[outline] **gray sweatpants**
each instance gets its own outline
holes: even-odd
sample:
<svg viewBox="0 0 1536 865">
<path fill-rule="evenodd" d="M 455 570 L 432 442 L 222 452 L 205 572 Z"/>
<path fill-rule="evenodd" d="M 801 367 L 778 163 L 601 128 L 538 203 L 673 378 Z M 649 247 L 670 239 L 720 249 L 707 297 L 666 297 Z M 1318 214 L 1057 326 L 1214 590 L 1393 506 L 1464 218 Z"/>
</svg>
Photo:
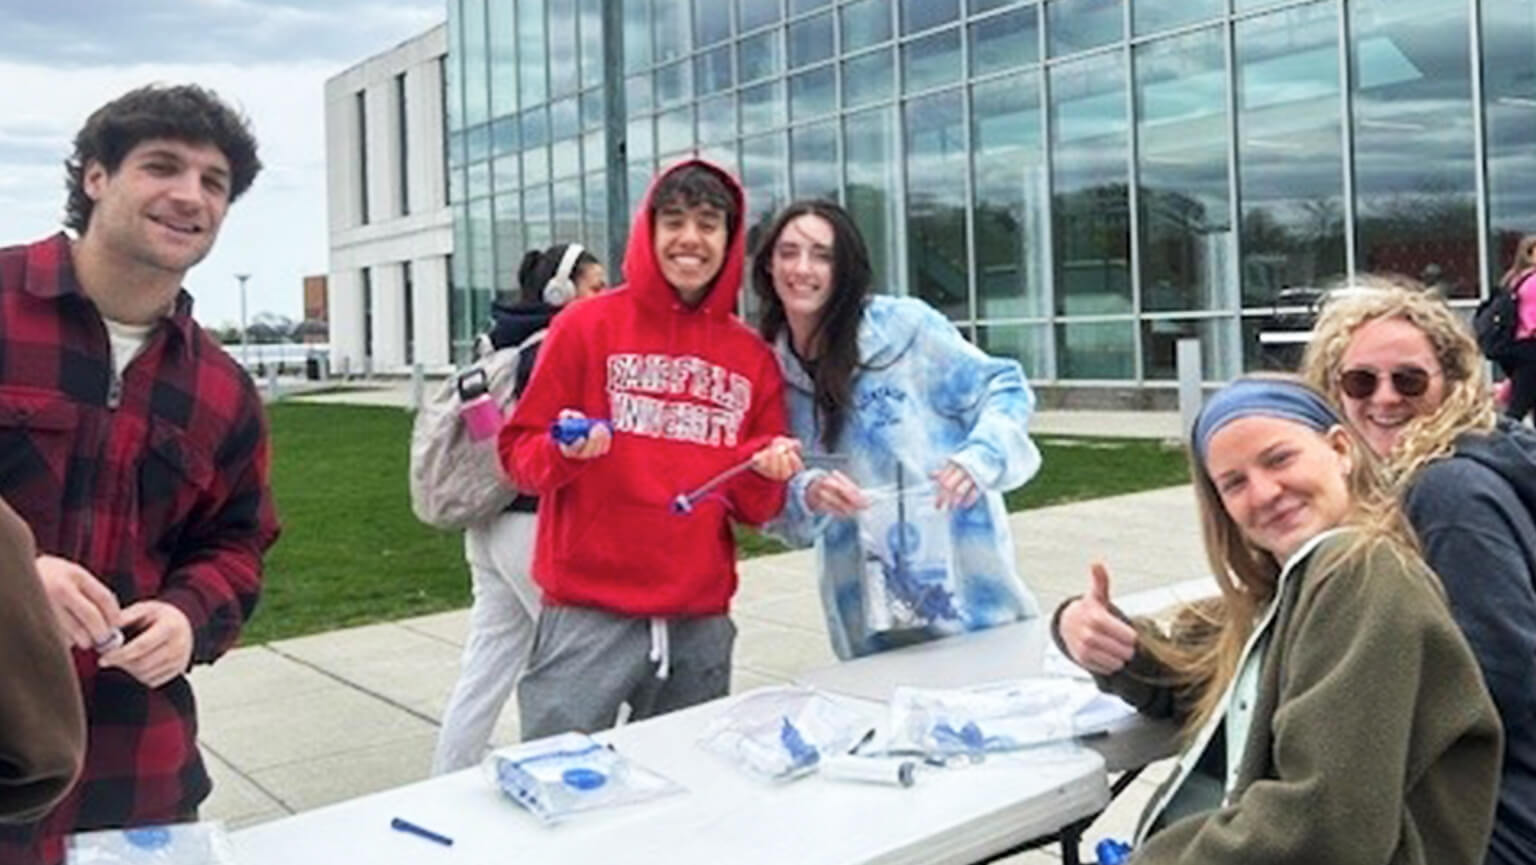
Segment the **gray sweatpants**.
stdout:
<svg viewBox="0 0 1536 865">
<path fill-rule="evenodd" d="M 659 663 L 652 659 L 652 619 L 631 617 L 589 608 L 560 606 L 541 609 L 528 665 L 516 688 L 523 741 L 574 731 L 593 732 L 614 726 L 620 705 L 626 702 L 631 706 L 631 719 L 637 720 L 674 711 L 726 695 L 729 687 L 732 649 L 737 629 L 727 615 L 668 619 L 669 669 L 666 679 L 657 678 Z"/>
</svg>

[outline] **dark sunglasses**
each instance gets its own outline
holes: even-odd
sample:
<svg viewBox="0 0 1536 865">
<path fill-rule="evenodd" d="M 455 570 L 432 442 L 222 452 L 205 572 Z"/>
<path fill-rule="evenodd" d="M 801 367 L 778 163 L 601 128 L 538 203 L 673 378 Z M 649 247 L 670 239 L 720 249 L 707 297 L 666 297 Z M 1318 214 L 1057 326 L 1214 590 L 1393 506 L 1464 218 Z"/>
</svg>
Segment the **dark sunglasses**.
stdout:
<svg viewBox="0 0 1536 865">
<path fill-rule="evenodd" d="M 1432 377 L 1429 371 L 1416 366 L 1409 365 L 1395 368 L 1391 371 L 1389 376 L 1393 389 L 1402 397 L 1413 398 L 1421 396 L 1427 391 Z M 1381 376 L 1376 370 L 1359 368 L 1343 371 L 1339 377 L 1340 388 L 1348 397 L 1361 400 L 1367 399 L 1376 393 Z"/>
</svg>

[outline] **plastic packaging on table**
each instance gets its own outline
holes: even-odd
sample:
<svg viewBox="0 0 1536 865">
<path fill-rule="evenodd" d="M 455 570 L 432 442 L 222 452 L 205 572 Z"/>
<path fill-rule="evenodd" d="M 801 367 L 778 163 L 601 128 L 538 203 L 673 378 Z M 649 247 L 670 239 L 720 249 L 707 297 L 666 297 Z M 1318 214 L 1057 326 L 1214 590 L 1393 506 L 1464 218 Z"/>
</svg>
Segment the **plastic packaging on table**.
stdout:
<svg viewBox="0 0 1536 865">
<path fill-rule="evenodd" d="M 1064 678 L 1035 678 L 972 690 L 941 690 L 898 687 L 892 697 L 888 751 L 917 753 L 940 758 L 963 755 L 978 759 L 989 753 L 1016 751 L 1102 732 L 1135 710 L 1114 696 L 1102 694 L 1092 684 Z"/>
<path fill-rule="evenodd" d="M 501 791 L 530 811 L 545 824 L 554 823 L 581 812 L 626 805 L 685 791 L 682 786 L 625 758 L 614 750 L 581 733 L 569 733 L 496 751 L 487 757 L 484 766 L 491 779 Z"/>
<path fill-rule="evenodd" d="M 859 512 L 857 518 L 862 555 L 862 585 L 866 628 L 873 633 L 923 627 L 942 622 L 958 622 L 960 618 L 952 556 L 951 512 L 936 507 L 937 488 L 929 484 L 899 485 L 868 490 L 869 507 Z"/>
<path fill-rule="evenodd" d="M 709 751 L 725 758 L 751 775 L 770 781 L 788 780 L 810 773 L 825 759 L 847 753 L 873 730 L 873 725 L 858 714 L 811 689 L 788 687 L 769 687 L 750 692 L 707 725 L 699 744 Z"/>
<path fill-rule="evenodd" d="M 67 860 L 68 865 L 234 865 L 235 860 L 230 841 L 222 823 L 217 821 L 209 821 L 87 832 L 69 836 Z"/>
</svg>

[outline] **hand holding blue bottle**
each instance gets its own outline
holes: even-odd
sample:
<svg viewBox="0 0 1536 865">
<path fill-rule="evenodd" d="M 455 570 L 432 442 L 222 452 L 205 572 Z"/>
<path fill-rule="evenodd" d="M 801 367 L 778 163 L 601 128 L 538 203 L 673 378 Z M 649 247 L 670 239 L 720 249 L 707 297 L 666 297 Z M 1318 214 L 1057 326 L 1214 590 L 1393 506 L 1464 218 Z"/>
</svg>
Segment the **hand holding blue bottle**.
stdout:
<svg viewBox="0 0 1536 865">
<path fill-rule="evenodd" d="M 578 411 L 567 409 L 560 412 L 557 421 L 551 425 L 550 433 L 563 455 L 573 460 L 591 460 L 606 454 L 612 445 L 611 423 L 606 420 L 590 418 Z"/>
<path fill-rule="evenodd" d="M 1106 838 L 1098 842 L 1095 848 L 1095 855 L 1099 865 L 1122 865 L 1129 861 L 1132 849 L 1129 844 L 1112 839 Z"/>
</svg>

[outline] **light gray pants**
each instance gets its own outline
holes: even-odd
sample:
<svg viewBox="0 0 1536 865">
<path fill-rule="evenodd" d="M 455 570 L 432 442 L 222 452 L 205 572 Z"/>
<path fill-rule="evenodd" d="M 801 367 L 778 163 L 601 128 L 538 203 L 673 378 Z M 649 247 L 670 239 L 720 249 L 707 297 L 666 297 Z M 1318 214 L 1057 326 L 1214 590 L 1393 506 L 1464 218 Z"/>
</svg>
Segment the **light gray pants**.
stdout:
<svg viewBox="0 0 1536 865">
<path fill-rule="evenodd" d="M 621 703 L 629 703 L 632 719 L 637 720 L 677 710 L 726 695 L 729 690 L 732 648 L 737 630 L 727 615 L 666 619 L 665 661 L 653 660 L 655 640 L 652 619 L 629 617 L 589 607 L 546 607 L 540 612 L 529 664 L 517 687 L 522 739 L 526 741 L 571 731 L 592 732 L 614 726 Z M 665 679 L 656 676 L 664 663 L 667 669 Z"/>
<path fill-rule="evenodd" d="M 539 605 L 539 589 L 531 579 L 531 562 L 537 523 L 534 513 L 509 512 L 499 515 L 487 524 L 466 530 L 465 549 L 472 576 L 474 601 L 470 615 L 470 630 L 462 653 L 459 678 L 445 710 L 432 764 L 433 775 L 475 766 L 484 755 L 496 723 L 529 656 Z"/>
</svg>

